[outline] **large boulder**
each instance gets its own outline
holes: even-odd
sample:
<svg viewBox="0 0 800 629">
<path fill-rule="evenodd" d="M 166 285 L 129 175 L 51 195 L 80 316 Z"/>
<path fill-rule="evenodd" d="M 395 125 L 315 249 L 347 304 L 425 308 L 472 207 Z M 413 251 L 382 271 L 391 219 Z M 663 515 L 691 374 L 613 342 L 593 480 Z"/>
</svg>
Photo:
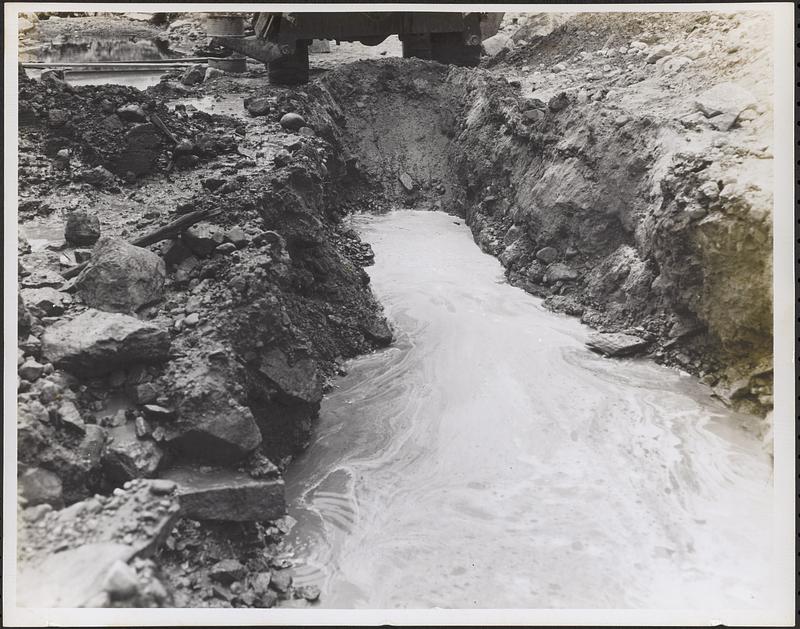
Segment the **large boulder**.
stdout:
<svg viewBox="0 0 800 629">
<path fill-rule="evenodd" d="M 245 473 L 224 469 L 211 469 L 204 467 L 177 467 L 163 473 L 162 477 L 176 482 L 178 486 L 177 492 L 182 516 L 202 520 L 249 521 L 261 521 L 278 519 L 286 513 L 283 481 L 278 479 L 255 479 Z"/>
<path fill-rule="evenodd" d="M 166 276 L 166 267 L 162 258 L 146 249 L 135 246 L 121 239 L 110 237 L 103 237 L 97 243 L 93 251 L 91 260 L 75 281 L 75 287 L 82 298 L 89 306 L 111 312 L 132 313 L 144 306 L 161 298 Z"/>
<path fill-rule="evenodd" d="M 222 364 L 210 364 L 204 360 L 194 357 L 170 362 L 165 378 L 171 391 L 170 395 L 177 418 L 165 425 L 165 433 L 172 449 L 186 459 L 204 463 L 229 464 L 241 460 L 261 444 L 262 436 L 251 410 L 238 402 L 230 388 L 231 383 L 241 382 L 243 375 L 237 372 L 228 372 Z"/>
<path fill-rule="evenodd" d="M 85 375 L 101 375 L 112 369 L 136 363 L 151 363 L 167 359 L 170 347 L 168 332 L 152 324 L 124 314 L 102 312 L 97 310 L 89 310 L 71 320 L 59 322 L 47 328 L 42 338 L 42 354 L 52 363 L 69 371 Z"/>
</svg>

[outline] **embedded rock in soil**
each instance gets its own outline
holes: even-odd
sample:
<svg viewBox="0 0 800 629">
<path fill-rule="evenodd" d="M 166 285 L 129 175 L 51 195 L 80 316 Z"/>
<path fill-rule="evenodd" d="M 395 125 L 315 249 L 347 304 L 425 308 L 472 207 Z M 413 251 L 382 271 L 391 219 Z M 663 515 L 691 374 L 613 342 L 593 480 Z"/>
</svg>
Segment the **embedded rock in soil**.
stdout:
<svg viewBox="0 0 800 629">
<path fill-rule="evenodd" d="M 132 313 L 144 306 L 160 299 L 162 294 L 166 275 L 165 263 L 159 256 L 146 249 L 132 245 L 124 240 L 106 236 L 99 240 L 93 251 L 91 260 L 75 281 L 75 287 L 85 302 L 92 307 L 111 312 Z"/>
<path fill-rule="evenodd" d="M 113 481 L 120 483 L 137 478 L 149 477 L 154 475 L 164 455 L 160 447 L 153 441 L 149 439 L 139 439 L 133 423 L 128 423 L 122 426 L 111 428 L 108 432 L 108 441 L 103 459 L 103 465 L 107 475 Z"/>
<path fill-rule="evenodd" d="M 100 237 L 100 223 L 96 214 L 91 214 L 84 210 L 74 210 L 68 214 L 64 231 L 64 235 L 67 242 L 73 245 L 80 246 L 87 246 L 94 245 Z"/>
<path fill-rule="evenodd" d="M 281 126 L 292 131 L 298 131 L 302 127 L 306 126 L 306 121 L 301 115 L 292 112 L 283 115 L 280 120 Z"/>
<path fill-rule="evenodd" d="M 648 344 L 646 340 L 632 335 L 619 333 L 597 333 L 590 335 L 586 343 L 588 347 L 594 351 L 610 357 L 628 356 L 640 352 L 645 349 Z"/>
<path fill-rule="evenodd" d="M 285 353 L 278 349 L 274 349 L 263 356 L 259 371 L 277 385 L 284 394 L 310 404 L 318 404 L 322 398 L 322 387 L 320 378 L 317 372 L 315 362 L 309 358 L 301 358 L 292 362 L 287 357 Z"/>
<path fill-rule="evenodd" d="M 81 375 L 101 375 L 117 367 L 123 367 L 135 363 L 151 363 L 166 360 L 171 346 L 168 332 L 154 325 L 126 315 L 95 310 L 88 310 L 73 319 L 59 322 L 47 328 L 42 338 L 42 354 L 57 366 Z"/>
<path fill-rule="evenodd" d="M 208 222 L 200 222 L 186 230 L 181 236 L 181 242 L 185 244 L 187 248 L 197 255 L 203 257 L 210 255 L 218 246 L 224 242 L 225 234 L 222 229 Z"/>
<path fill-rule="evenodd" d="M 245 108 L 250 115 L 255 117 L 260 116 L 264 116 L 270 112 L 275 103 L 274 99 L 265 97 L 254 97 L 252 98 L 248 98 L 244 100 L 244 104 Z"/>
<path fill-rule="evenodd" d="M 164 138 L 156 126 L 150 123 L 143 123 L 135 126 L 124 134 L 125 145 L 121 153 L 113 162 L 112 169 L 119 174 L 132 173 L 137 176 L 151 172 L 164 145 Z"/>
<path fill-rule="evenodd" d="M 284 487 L 283 481 L 274 479 L 266 480 L 255 479 L 245 473 L 226 469 L 217 469 L 195 466 L 182 466 L 163 472 L 161 477 L 175 482 L 178 486 L 177 493 L 183 516 L 199 520 L 244 521 L 262 521 L 273 520 L 285 514 Z"/>
<path fill-rule="evenodd" d="M 167 427 L 167 438 L 174 449 L 187 459 L 200 462 L 219 463 L 231 463 L 240 460 L 259 446 L 262 437 L 251 410 L 237 401 L 231 389 L 246 377 L 233 366 L 231 373 L 221 364 L 210 364 L 199 356 L 170 362 L 166 377 L 178 418 Z"/>
</svg>

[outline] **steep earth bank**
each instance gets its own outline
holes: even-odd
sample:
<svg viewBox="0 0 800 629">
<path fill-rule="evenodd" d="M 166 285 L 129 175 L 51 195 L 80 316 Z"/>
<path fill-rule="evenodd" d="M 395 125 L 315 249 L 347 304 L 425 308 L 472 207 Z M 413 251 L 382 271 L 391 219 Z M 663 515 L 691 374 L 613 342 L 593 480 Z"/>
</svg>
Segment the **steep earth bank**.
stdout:
<svg viewBox="0 0 800 629">
<path fill-rule="evenodd" d="M 552 71 L 533 73 L 547 80 L 543 90 L 522 79 L 500 77 L 496 58 L 488 62 L 491 72 L 475 72 L 411 60 L 355 64 L 324 76 L 309 92 L 312 102 L 334 101 L 326 110 L 333 120 L 345 120 L 342 142 L 356 154 L 363 171 L 388 204 L 424 205 L 464 215 L 482 249 L 499 257 L 511 282 L 543 298 L 550 308 L 572 314 L 602 331 L 622 331 L 642 339 L 652 357 L 700 375 L 727 404 L 764 416 L 772 407 L 772 306 L 771 85 L 763 80 L 771 64 L 769 53 L 752 34 L 770 26 L 763 16 L 667 15 L 659 18 L 665 32 L 653 35 L 654 19 L 620 15 L 598 20 L 580 15 L 514 53 L 553 64 Z M 671 32 L 695 36 L 679 48 L 668 44 Z M 519 57 L 512 67 L 519 74 Z"/>
</svg>

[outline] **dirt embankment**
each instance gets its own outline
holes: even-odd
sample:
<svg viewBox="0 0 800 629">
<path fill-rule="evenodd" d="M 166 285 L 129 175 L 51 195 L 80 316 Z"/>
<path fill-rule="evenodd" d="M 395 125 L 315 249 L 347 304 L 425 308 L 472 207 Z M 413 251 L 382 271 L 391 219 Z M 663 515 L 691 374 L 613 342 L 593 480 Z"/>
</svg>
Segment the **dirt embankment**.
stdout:
<svg viewBox="0 0 800 629">
<path fill-rule="evenodd" d="M 392 333 L 370 291 L 365 266 L 373 254 L 340 220 L 349 209 L 340 184 L 351 168 L 319 126 L 281 125 L 279 119 L 296 108 L 279 89 L 262 116 L 250 121 L 206 114 L 179 104 L 168 107 L 162 95 L 117 86 L 73 88 L 52 75 L 39 82 L 20 77 L 20 216 L 24 232 L 46 231 L 47 237 L 20 241 L 18 426 L 21 518 L 20 557 L 26 584 L 43 578 L 54 604 L 62 599 L 59 579 L 84 562 L 81 545 L 99 543 L 98 566 L 109 570 L 120 560 L 139 572 L 141 587 L 117 592 L 99 574 L 80 591 L 80 604 L 274 605 L 279 599 L 314 599 L 314 591 L 292 590 L 287 560 L 277 558 L 277 543 L 287 528 L 280 471 L 307 440 L 324 391 L 343 360 L 391 342 Z M 159 478 L 160 503 L 133 505 L 127 491 L 138 478 Z M 148 248 L 129 244 L 171 221 L 202 218 Z M 57 566 L 47 559 L 54 549 L 41 539 L 55 523 L 70 533 L 71 546 L 57 549 Z M 154 528 L 146 522 L 158 515 L 153 509 L 176 507 L 185 519 L 176 527 Z M 177 589 L 152 585 L 155 572 L 148 558 L 158 545 L 165 545 L 158 562 Z M 99 509 L 110 515 L 101 528 L 83 526 L 79 514 Z M 147 552 L 127 548 L 127 530 L 148 538 Z M 88 257 L 86 268 L 69 282 L 60 273 Z M 131 580 L 131 570 L 118 568 Z"/>
<path fill-rule="evenodd" d="M 341 142 L 355 153 L 364 175 L 387 205 L 393 203 L 441 208 L 464 216 L 482 249 L 499 257 L 511 282 L 540 297 L 553 309 L 566 312 L 603 331 L 622 331 L 645 340 L 651 357 L 701 375 L 723 401 L 750 412 L 765 415 L 772 407 L 772 274 L 771 117 L 769 84 L 762 80 L 771 58 L 753 34 L 770 26 L 763 16 L 669 15 L 578 17 L 489 63 L 490 73 L 453 69 L 415 60 L 355 64 L 324 76 L 309 92 L 313 101 L 333 100 L 327 111 L 345 120 Z M 553 69 L 533 74 L 553 78 L 552 83 L 497 76 L 501 71 L 517 76 L 525 55 Z M 695 33 L 690 45 L 669 46 L 673 34 Z"/>
</svg>

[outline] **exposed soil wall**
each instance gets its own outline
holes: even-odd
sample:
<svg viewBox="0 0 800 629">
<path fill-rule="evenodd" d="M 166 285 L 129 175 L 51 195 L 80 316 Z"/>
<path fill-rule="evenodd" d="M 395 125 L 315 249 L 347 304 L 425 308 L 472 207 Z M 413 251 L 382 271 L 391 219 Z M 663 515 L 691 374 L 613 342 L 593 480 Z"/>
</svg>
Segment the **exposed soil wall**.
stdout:
<svg viewBox="0 0 800 629">
<path fill-rule="evenodd" d="M 650 351 L 655 358 L 702 375 L 724 401 L 763 415 L 771 406 L 772 301 L 771 284 L 771 195 L 762 183 L 769 180 L 769 155 L 738 145 L 734 132 L 720 142 L 720 133 L 687 133 L 685 128 L 664 113 L 630 112 L 611 99 L 595 100 L 582 93 L 558 92 L 548 103 L 522 96 L 517 86 L 495 76 L 422 62 L 386 60 L 380 63 L 359 63 L 328 74 L 310 93 L 319 88 L 330 94 L 345 122 L 340 141 L 357 155 L 365 179 L 381 190 L 385 202 L 442 209 L 464 216 L 481 248 L 499 257 L 511 282 L 545 299 L 548 307 L 571 314 L 604 331 L 627 331 L 651 340 Z M 402 184 L 404 175 L 414 180 L 412 190 Z"/>
</svg>

